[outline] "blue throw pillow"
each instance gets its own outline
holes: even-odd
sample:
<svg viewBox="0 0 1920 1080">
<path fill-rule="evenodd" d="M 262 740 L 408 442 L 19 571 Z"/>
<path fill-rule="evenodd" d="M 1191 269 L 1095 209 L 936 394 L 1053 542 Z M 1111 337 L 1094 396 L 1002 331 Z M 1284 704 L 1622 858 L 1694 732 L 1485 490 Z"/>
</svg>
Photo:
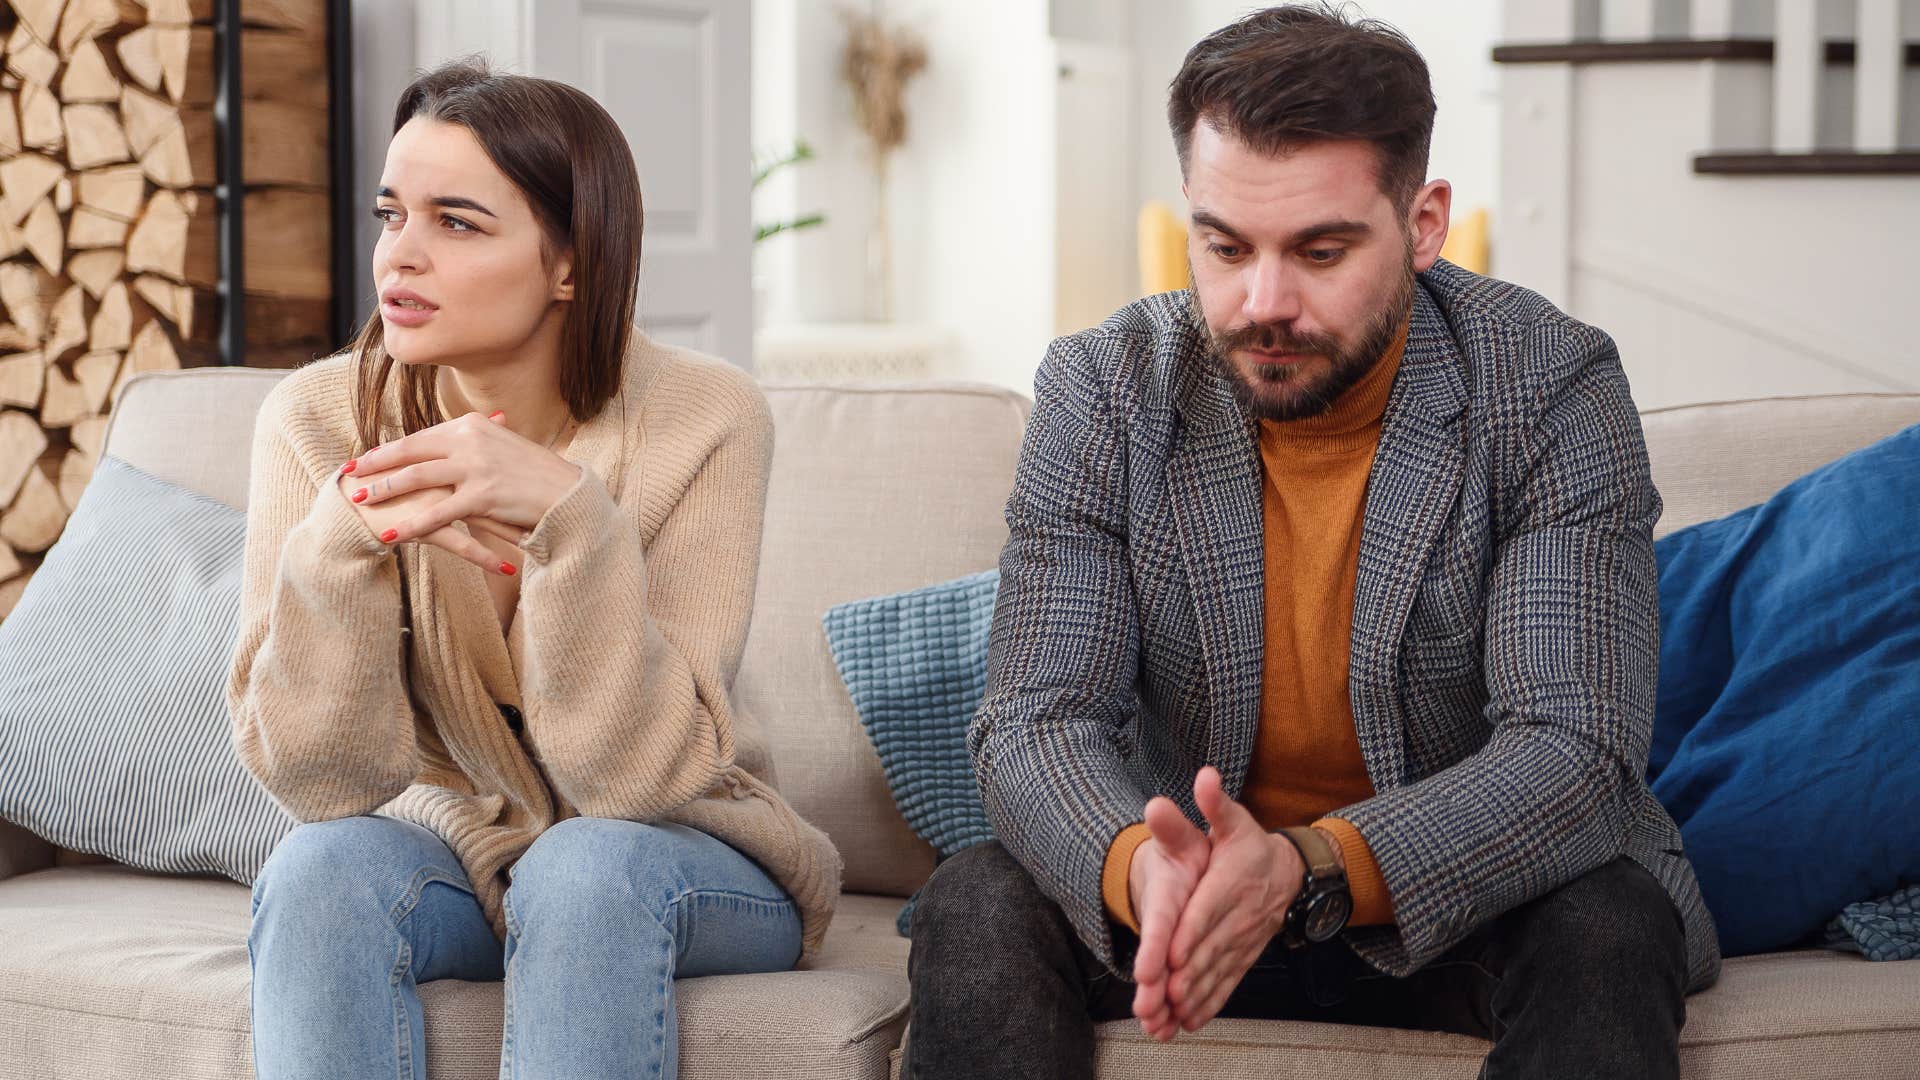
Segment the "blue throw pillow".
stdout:
<svg viewBox="0 0 1920 1080">
<path fill-rule="evenodd" d="M 154 871 L 220 874 L 248 884 L 293 821 L 240 764 L 233 750 L 225 691 L 238 624 L 246 519 L 241 511 L 107 457 L 102 459 L 66 527 L 0 627 L 0 816 L 66 848 Z"/>
<path fill-rule="evenodd" d="M 1920 511 L 1920 425 L 1838 460 L 1796 481 L 1763 505 L 1671 534 L 1657 543 L 1662 634 L 1659 687 L 1649 771 L 1653 791 L 1676 819 L 1727 956 L 1805 945 L 1848 904 L 1894 893 L 1903 883 L 1920 882 Z"/>
<path fill-rule="evenodd" d="M 966 739 L 969 723 L 985 692 L 988 637 L 1000 573 L 994 570 L 902 593 L 851 602 L 829 609 L 822 618 L 828 643 L 858 715 L 880 759 L 891 794 L 907 823 L 943 857 L 994 836 L 979 794 Z M 900 914 L 898 928 L 905 935 L 912 911 L 912 901 Z"/>
</svg>

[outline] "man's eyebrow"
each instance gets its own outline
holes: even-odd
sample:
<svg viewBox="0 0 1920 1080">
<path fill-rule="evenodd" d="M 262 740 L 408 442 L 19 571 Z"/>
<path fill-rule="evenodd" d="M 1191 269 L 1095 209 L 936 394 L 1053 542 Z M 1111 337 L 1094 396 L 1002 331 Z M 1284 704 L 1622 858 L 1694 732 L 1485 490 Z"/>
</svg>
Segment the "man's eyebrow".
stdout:
<svg viewBox="0 0 1920 1080">
<path fill-rule="evenodd" d="M 1194 226 L 1212 231 L 1237 240 L 1241 238 L 1238 232 L 1216 215 L 1207 210 L 1202 209 L 1191 212 L 1190 221 Z"/>
<path fill-rule="evenodd" d="M 1370 233 L 1372 227 L 1364 221 L 1350 220 L 1333 220 L 1315 224 L 1293 234 L 1288 246 L 1297 246 L 1329 235 L 1349 235 L 1358 236 Z M 1236 240 L 1242 240 L 1241 234 L 1212 212 L 1205 210 L 1195 210 L 1189 218 L 1194 226 L 1212 231 Z"/>
<path fill-rule="evenodd" d="M 1347 235 L 1362 236 L 1371 232 L 1371 225 L 1362 221 L 1337 220 L 1319 223 L 1299 231 L 1292 238 L 1293 245 L 1303 244 L 1313 240 L 1332 235 Z"/>
<path fill-rule="evenodd" d="M 457 196 L 435 196 L 428 200 L 431 205 L 451 209 L 462 209 L 474 211 L 490 217 L 498 217 L 494 213 L 478 202 L 468 198 Z M 377 197 L 399 199 L 391 187 L 382 186 L 377 191 Z"/>
</svg>

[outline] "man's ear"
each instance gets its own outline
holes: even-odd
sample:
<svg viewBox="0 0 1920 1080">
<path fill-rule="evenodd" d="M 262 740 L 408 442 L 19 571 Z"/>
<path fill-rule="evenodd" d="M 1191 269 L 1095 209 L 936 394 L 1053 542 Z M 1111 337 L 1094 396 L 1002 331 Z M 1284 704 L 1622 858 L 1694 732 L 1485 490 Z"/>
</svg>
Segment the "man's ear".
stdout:
<svg viewBox="0 0 1920 1080">
<path fill-rule="evenodd" d="M 554 285 L 551 298 L 557 301 L 571 301 L 575 299 L 575 286 L 572 257 L 569 253 L 557 259 L 553 268 Z"/>
<path fill-rule="evenodd" d="M 1423 272 L 1431 268 L 1438 258 L 1447 238 L 1450 218 L 1451 184 L 1443 178 L 1429 181 L 1414 194 L 1409 210 L 1408 226 L 1412 240 L 1413 270 Z"/>
</svg>

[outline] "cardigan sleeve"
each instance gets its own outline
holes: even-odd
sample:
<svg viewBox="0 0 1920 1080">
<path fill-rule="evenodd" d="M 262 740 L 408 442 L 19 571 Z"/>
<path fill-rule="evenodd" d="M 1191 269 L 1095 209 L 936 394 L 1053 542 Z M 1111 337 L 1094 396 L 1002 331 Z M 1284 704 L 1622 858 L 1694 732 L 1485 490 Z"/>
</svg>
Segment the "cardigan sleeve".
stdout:
<svg viewBox="0 0 1920 1080">
<path fill-rule="evenodd" d="M 741 662 L 754 597 L 772 447 L 772 418 L 758 388 L 744 382 L 709 399 L 726 407 L 727 419 L 715 427 L 712 443 L 650 542 L 644 544 L 636 515 L 617 503 L 590 466 L 520 542 L 525 556 L 519 617 L 527 621 L 520 680 L 526 739 L 556 792 L 585 816 L 651 820 L 715 789 L 735 760 L 729 689 Z M 641 500 L 636 482 L 630 502 Z"/>
<path fill-rule="evenodd" d="M 277 801 L 301 822 L 366 814 L 404 790 L 415 775 L 414 725 L 402 651 L 399 571 L 394 554 L 371 533 L 325 468 L 338 462 L 304 463 L 295 448 L 288 404 L 294 376 L 270 393 L 257 418 L 253 442 L 239 633 L 226 686 L 237 757 Z"/>
</svg>

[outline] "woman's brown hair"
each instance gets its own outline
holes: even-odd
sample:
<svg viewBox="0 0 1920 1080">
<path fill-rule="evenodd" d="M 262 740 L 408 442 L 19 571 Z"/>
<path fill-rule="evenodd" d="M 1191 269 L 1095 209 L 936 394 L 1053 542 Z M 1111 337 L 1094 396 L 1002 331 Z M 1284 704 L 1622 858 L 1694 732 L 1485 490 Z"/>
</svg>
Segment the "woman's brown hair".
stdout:
<svg viewBox="0 0 1920 1080">
<path fill-rule="evenodd" d="M 393 127 L 395 133 L 416 117 L 461 125 L 470 131 L 495 165 L 522 192 L 545 231 L 548 257 L 570 250 L 575 291 L 562 328 L 558 387 L 574 421 L 595 416 L 619 388 L 636 300 L 644 216 L 637 173 L 629 146 L 613 118 L 587 94 L 565 84 L 545 79 L 492 73 L 483 61 L 470 58 L 449 63 L 418 76 L 399 97 Z M 353 409 L 362 450 L 384 441 L 380 434 L 381 401 L 396 361 L 384 348 L 383 322 L 376 310 L 350 345 L 355 361 Z M 403 433 L 411 433 L 443 421 L 435 388 L 433 365 L 401 366 L 398 393 Z"/>
</svg>

